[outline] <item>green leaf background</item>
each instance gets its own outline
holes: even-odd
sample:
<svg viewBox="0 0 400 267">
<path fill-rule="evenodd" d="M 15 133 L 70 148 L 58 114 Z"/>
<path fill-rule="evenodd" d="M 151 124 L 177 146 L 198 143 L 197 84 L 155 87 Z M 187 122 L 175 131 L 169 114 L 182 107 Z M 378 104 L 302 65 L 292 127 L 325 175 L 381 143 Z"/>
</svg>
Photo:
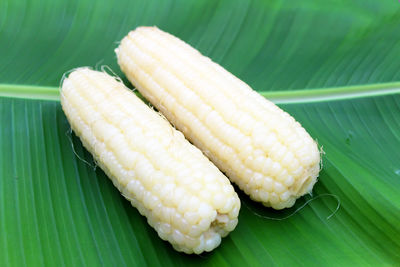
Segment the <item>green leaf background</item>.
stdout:
<svg viewBox="0 0 400 267">
<path fill-rule="evenodd" d="M 300 1 L 278 0 L 230 1 L 198 0 L 163 1 L 15 0 L 0 0 L 0 266 L 303 266 L 400 266 L 400 76 L 400 3 L 396 0 L 304 0 Z M 102 171 L 83 162 L 73 152 L 90 162 L 91 158 L 76 136 L 68 134 L 70 128 L 58 101 L 58 86 L 64 72 L 80 66 L 108 65 L 121 76 L 113 50 L 124 35 L 139 25 L 156 25 L 189 43 L 239 77 L 265 96 L 270 98 L 300 121 L 324 149 L 323 170 L 311 196 L 302 197 L 292 209 L 277 212 L 263 207 L 239 192 L 242 202 L 238 226 L 214 252 L 197 256 L 178 253 L 166 242 L 162 241 L 139 213 L 119 193 Z M 339 200 L 341 206 L 334 214 Z M 281 221 L 268 218 L 287 218 Z"/>
</svg>

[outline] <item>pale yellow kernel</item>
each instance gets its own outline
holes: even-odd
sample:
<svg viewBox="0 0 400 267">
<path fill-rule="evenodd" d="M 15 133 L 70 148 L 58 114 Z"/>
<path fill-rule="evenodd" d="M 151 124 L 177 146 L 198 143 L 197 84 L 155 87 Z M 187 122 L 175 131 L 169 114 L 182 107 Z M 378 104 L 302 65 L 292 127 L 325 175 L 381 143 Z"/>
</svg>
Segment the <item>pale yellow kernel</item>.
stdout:
<svg viewBox="0 0 400 267">
<path fill-rule="evenodd" d="M 310 152 L 311 156 L 318 162 L 319 162 L 320 152 L 315 142 L 313 144 L 312 152 Z"/>
<path fill-rule="evenodd" d="M 291 193 L 288 191 L 284 191 L 286 192 L 283 192 L 280 196 L 281 201 L 285 202 L 291 197 Z"/>
<path fill-rule="evenodd" d="M 154 169 L 150 163 L 145 159 L 142 158 L 137 161 L 135 165 L 135 170 L 137 174 L 138 177 L 147 177 L 151 175 L 154 173 Z"/>
<path fill-rule="evenodd" d="M 296 159 L 294 159 L 289 166 L 287 166 L 288 169 L 290 173 L 292 173 L 297 170 L 300 166 L 300 164 L 298 160 Z"/>
<path fill-rule="evenodd" d="M 260 149 L 256 149 L 253 151 L 253 155 L 255 158 L 260 157 L 265 157 L 265 153 L 266 155 L 265 151 L 264 151 Z"/>
<path fill-rule="evenodd" d="M 143 202 L 144 206 L 148 209 L 150 209 L 150 208 L 152 204 L 153 198 L 152 199 L 153 195 L 152 196 L 151 192 L 147 191 L 144 193 Z"/>
<path fill-rule="evenodd" d="M 239 214 L 240 206 L 241 205 L 238 205 L 234 207 L 228 215 L 229 215 L 229 219 L 232 219 L 237 218 L 238 214 Z"/>
<path fill-rule="evenodd" d="M 287 138 L 292 134 L 292 130 L 288 123 L 285 123 L 284 127 L 280 128 L 279 130 L 279 134 L 283 137 L 282 140 L 286 143 Z"/>
<path fill-rule="evenodd" d="M 281 183 L 277 182 L 275 182 L 274 185 L 274 191 L 279 194 L 285 191 L 286 189 Z"/>
<path fill-rule="evenodd" d="M 250 117 L 250 116 L 243 112 L 240 112 L 239 116 L 238 117 L 236 125 L 240 126 L 242 131 L 248 136 L 250 136 L 252 132 L 252 130 L 254 126 L 254 119 Z M 233 113 L 235 113 L 234 111 Z"/>
<path fill-rule="evenodd" d="M 262 142 L 260 142 L 260 146 L 266 151 L 272 150 L 271 149 L 278 141 L 278 139 L 276 133 L 272 132 L 267 132 L 266 134 L 265 132 L 264 138 Z"/>
<path fill-rule="evenodd" d="M 293 152 L 294 150 L 295 152 L 295 154 L 298 155 L 297 151 L 303 146 L 303 141 L 299 138 L 298 137 L 295 141 L 290 144 Z"/>
<path fill-rule="evenodd" d="M 209 228 L 210 224 L 210 219 L 208 218 L 205 218 L 201 219 L 198 225 L 199 227 L 202 231 L 206 231 Z"/>
<path fill-rule="evenodd" d="M 283 140 L 285 141 L 284 143 L 286 144 L 288 148 L 292 149 L 292 144 L 298 139 L 296 135 L 292 133 L 292 134 L 285 138 L 287 139 Z"/>
<path fill-rule="evenodd" d="M 283 159 L 282 158 L 281 164 L 286 167 L 289 167 L 291 163 L 295 160 L 294 157 L 293 153 L 289 151 L 290 152 L 287 152 Z"/>
<path fill-rule="evenodd" d="M 294 180 L 293 176 L 289 175 L 288 175 L 284 181 L 285 182 L 283 182 L 286 187 L 289 187 L 293 185 L 294 184 Z"/>
<path fill-rule="evenodd" d="M 207 190 L 201 190 L 199 194 L 199 197 L 205 201 L 209 203 L 211 203 L 213 194 L 211 194 L 213 193 Z"/>
<path fill-rule="evenodd" d="M 268 135 L 268 131 L 267 129 L 263 127 L 261 127 L 254 129 L 254 131 L 252 133 L 252 138 L 254 146 L 259 147 L 260 147 L 264 148 L 265 144 L 265 139 Z"/>
<path fill-rule="evenodd" d="M 201 202 L 200 201 L 196 196 L 192 196 L 188 202 L 189 206 L 188 209 L 189 211 L 193 211 L 197 210 Z"/>
<path fill-rule="evenodd" d="M 226 231 L 233 231 L 231 230 L 235 229 L 236 226 L 238 222 L 238 219 L 234 219 L 234 220 L 229 221 L 226 225 L 225 227 Z"/>
<path fill-rule="evenodd" d="M 172 229 L 170 224 L 166 223 L 160 223 L 159 230 L 159 231 L 163 233 L 163 235 L 167 235 L 171 234 Z"/>
<path fill-rule="evenodd" d="M 168 223 L 176 223 L 176 221 L 174 222 L 172 221 L 176 219 L 174 218 L 175 210 L 172 208 L 168 207 L 164 207 L 161 213 L 162 213 L 161 217 L 163 222 Z M 179 229 L 181 229 L 180 227 Z"/>
<path fill-rule="evenodd" d="M 205 243 L 205 251 L 209 252 L 221 243 L 221 236 L 217 234 L 215 234 L 211 237 L 213 238 L 208 238 Z"/>
<path fill-rule="evenodd" d="M 201 235 L 202 233 L 202 231 L 198 225 L 195 225 L 191 224 L 190 231 L 189 229 L 188 235 L 192 237 L 197 237 Z"/>
<path fill-rule="evenodd" d="M 183 201 L 184 198 L 186 193 L 184 189 L 181 187 L 176 187 L 174 192 L 173 193 L 173 199 L 174 203 L 173 203 L 175 207 L 178 207 L 181 201 Z"/>
<path fill-rule="evenodd" d="M 301 165 L 300 167 L 299 167 L 295 170 L 292 172 L 292 174 L 294 177 L 298 177 L 303 173 L 304 169 Z"/>
<path fill-rule="evenodd" d="M 251 193 L 250 198 L 255 201 L 260 202 L 261 200 L 259 193 L 259 189 L 253 189 L 255 188 L 251 189 Z"/>
<path fill-rule="evenodd" d="M 204 239 L 200 239 L 199 244 L 198 246 L 193 249 L 193 250 L 195 254 L 199 254 L 204 251 Z"/>
<path fill-rule="evenodd" d="M 244 183 L 240 180 L 239 180 L 236 182 L 239 186 L 246 194 L 250 195 L 251 191 L 252 193 L 252 188 L 250 183 Z"/>
<path fill-rule="evenodd" d="M 271 205 L 277 205 L 275 204 L 279 203 L 280 199 L 278 194 L 274 192 L 272 192 L 271 191 L 270 196 L 269 198 Z"/>
<path fill-rule="evenodd" d="M 137 204 L 137 208 L 140 214 L 144 216 L 146 216 L 147 212 L 147 211 L 144 207 L 143 205 L 139 204 L 141 200 L 138 200 Z"/>
<path fill-rule="evenodd" d="M 157 186 L 155 185 L 161 186 L 160 184 L 164 178 L 164 174 L 160 171 L 155 171 L 152 173 L 151 180 L 153 180 L 153 186 Z"/>
<path fill-rule="evenodd" d="M 174 198 L 174 194 L 176 186 L 175 187 L 175 183 L 168 183 L 170 184 L 165 184 L 164 187 L 165 194 L 164 197 L 166 201 L 168 201 Z M 173 203 L 171 202 L 169 202 L 168 205 L 169 206 L 173 205 Z"/>
<path fill-rule="evenodd" d="M 132 196 L 136 197 L 135 193 L 136 187 L 138 187 L 140 184 L 141 183 L 137 180 L 133 180 L 129 182 L 128 181 L 127 185 L 126 185 L 124 190 L 128 192 L 128 193 L 134 195 Z"/>
<path fill-rule="evenodd" d="M 239 132 L 240 134 L 240 135 L 236 141 L 235 145 L 236 151 L 237 152 L 239 153 L 248 146 L 252 146 L 252 141 L 250 137 L 245 135 L 244 134 Z"/>
<path fill-rule="evenodd" d="M 274 160 L 279 160 L 280 162 L 281 158 L 277 156 L 280 150 L 283 149 L 283 146 L 278 142 L 276 143 L 270 148 L 268 152 Z"/>
<path fill-rule="evenodd" d="M 119 128 L 123 131 L 120 131 L 127 137 L 138 135 L 143 135 L 141 128 L 133 126 L 135 125 L 135 120 L 134 120 L 131 118 L 126 118 L 118 122 L 118 124 Z M 128 140 L 130 139 L 128 138 L 127 138 Z"/>
<path fill-rule="evenodd" d="M 228 130 L 227 128 L 225 134 L 230 137 L 225 140 L 225 141 L 230 147 L 234 148 L 238 151 L 240 151 L 240 148 L 247 145 L 245 142 L 245 137 L 240 131 L 235 128 L 231 126 L 229 126 Z M 243 143 L 241 147 L 241 145 L 242 141 Z M 228 131 L 229 133 L 229 134 L 227 133 Z"/>
<path fill-rule="evenodd" d="M 244 160 L 244 164 L 247 166 L 252 166 L 254 161 L 254 157 L 251 155 L 249 156 Z"/>
<path fill-rule="evenodd" d="M 178 226 L 181 232 L 181 233 L 186 234 L 190 231 L 190 224 L 188 223 L 184 217 L 180 217 L 178 222 Z"/>
<path fill-rule="evenodd" d="M 216 183 L 207 183 L 209 184 L 205 184 L 206 189 L 207 191 L 215 193 L 219 191 L 220 190 L 220 186 Z"/>
<path fill-rule="evenodd" d="M 265 161 L 263 165 L 262 173 L 266 175 L 270 175 L 271 173 L 271 171 L 273 163 L 272 159 L 268 157 Z"/>
<path fill-rule="evenodd" d="M 296 197 L 290 197 L 286 202 L 286 207 L 292 207 L 294 204 L 296 200 Z"/>
<path fill-rule="evenodd" d="M 140 179 L 142 184 L 147 190 L 151 190 L 155 183 L 156 183 L 156 179 L 154 177 L 153 173 L 155 173 L 155 171 L 152 171 L 151 174 L 153 174 L 146 177 L 142 177 L 138 178 Z"/>
<path fill-rule="evenodd" d="M 79 116 L 89 125 L 91 126 L 97 122 L 101 121 L 103 120 L 102 116 L 98 113 L 94 113 L 93 111 L 93 107 L 89 105 L 85 107 L 83 107 L 83 108 L 80 112 Z"/>
<path fill-rule="evenodd" d="M 218 129 L 218 124 L 222 122 L 222 120 L 219 115 L 216 111 L 213 110 L 206 116 L 205 121 L 206 125 L 211 129 Z"/>
<path fill-rule="evenodd" d="M 201 190 L 203 187 L 203 185 L 199 182 L 195 182 L 191 184 L 190 187 L 193 192 L 197 192 Z"/>
<path fill-rule="evenodd" d="M 284 183 L 286 180 L 288 175 L 289 175 L 287 170 L 283 168 L 281 168 L 281 170 L 275 177 L 276 181 L 282 183 Z"/>
<path fill-rule="evenodd" d="M 180 244 L 184 242 L 184 236 L 180 231 L 175 229 L 174 231 L 173 229 L 172 235 L 173 241 L 178 244 Z"/>
<path fill-rule="evenodd" d="M 223 161 L 224 160 L 227 162 L 231 161 L 233 159 L 233 155 L 237 154 L 236 153 L 234 149 L 228 146 L 222 146 L 221 151 L 221 155 L 222 153 L 221 157 Z"/>
<path fill-rule="evenodd" d="M 276 176 L 280 173 L 282 169 L 280 164 L 277 162 L 273 162 L 271 166 L 270 173 L 272 176 Z"/>
<path fill-rule="evenodd" d="M 247 159 L 248 157 L 252 155 L 253 151 L 254 150 L 252 145 L 248 145 L 242 149 L 239 153 L 239 157 L 243 160 Z"/>
<path fill-rule="evenodd" d="M 278 210 L 288 207 L 287 204 L 287 202 L 282 201 L 278 201 L 280 202 L 273 204 L 272 208 L 273 206 L 273 208 Z"/>
<path fill-rule="evenodd" d="M 92 124 L 92 130 L 97 133 L 97 138 L 102 142 L 106 142 L 115 135 L 119 133 L 119 131 L 114 127 L 110 124 L 106 123 L 103 121 L 99 120 Z"/>
<path fill-rule="evenodd" d="M 197 113 L 197 117 L 201 120 L 205 120 L 205 118 L 207 118 L 212 111 L 212 108 L 210 106 L 203 104 L 201 104 L 201 109 L 200 107 Z"/>
<path fill-rule="evenodd" d="M 143 187 L 141 183 L 137 183 L 139 184 L 134 188 L 135 192 L 136 199 L 139 201 L 143 202 L 144 195 L 146 191 L 144 187 Z"/>
<path fill-rule="evenodd" d="M 178 177 L 180 177 L 180 179 L 178 179 L 178 183 L 181 180 L 185 180 L 186 178 L 191 176 L 191 169 L 189 168 L 185 168 L 180 170 L 179 171 L 177 174 Z"/>
<path fill-rule="evenodd" d="M 161 183 L 157 182 L 156 182 L 152 188 L 151 187 L 151 191 L 154 192 L 152 193 L 158 196 L 160 196 L 161 192 L 162 194 L 163 189 L 163 185 Z"/>
<path fill-rule="evenodd" d="M 263 169 L 266 161 L 265 156 L 258 156 L 253 160 L 252 165 L 256 171 L 262 172 Z"/>
<path fill-rule="evenodd" d="M 187 222 L 191 225 L 193 225 L 197 223 L 200 219 L 200 215 L 196 212 L 194 212 L 188 211 L 184 213 L 184 217 Z"/>
<path fill-rule="evenodd" d="M 154 228 L 155 228 L 157 232 L 160 227 L 161 223 L 161 222 L 156 219 L 151 213 L 147 213 L 149 214 L 146 214 L 147 218 L 147 222 Z M 140 205 L 139 203 L 138 205 Z"/>
<path fill-rule="evenodd" d="M 234 191 L 232 186 L 229 184 L 225 184 L 224 186 L 223 184 L 222 192 L 227 195 L 231 195 Z"/>
<path fill-rule="evenodd" d="M 272 178 L 270 177 L 265 177 L 263 181 L 263 189 L 268 192 L 272 192 L 274 187 L 274 182 Z"/>
<path fill-rule="evenodd" d="M 156 196 L 152 194 L 151 197 L 151 199 L 148 204 L 148 208 L 149 210 L 153 210 L 156 206 L 160 204 L 160 201 L 157 196 Z"/>
<path fill-rule="evenodd" d="M 134 197 L 132 194 L 130 197 L 129 195 L 130 204 L 131 202 L 132 206 L 137 207 L 138 206 L 138 202 Z"/>
<path fill-rule="evenodd" d="M 269 191 L 265 190 L 260 190 L 259 193 L 259 198 L 260 198 L 262 202 L 268 202 L 269 198 Z"/>
<path fill-rule="evenodd" d="M 209 173 L 203 176 L 203 180 L 205 184 L 212 183 L 215 181 L 216 181 L 216 176 L 215 178 L 214 174 Z"/>
<path fill-rule="evenodd" d="M 309 150 L 308 146 L 304 145 L 301 148 L 296 151 L 298 156 L 300 159 L 301 161 L 305 156 L 306 158 L 309 154 Z"/>
<path fill-rule="evenodd" d="M 201 203 L 199 207 L 198 208 L 198 212 L 201 217 L 204 218 L 211 216 L 211 214 L 213 210 L 210 206 L 204 203 Z"/>
<path fill-rule="evenodd" d="M 197 239 L 189 236 L 185 236 L 185 246 L 188 248 L 192 248 L 197 246 L 200 241 Z"/>
<path fill-rule="evenodd" d="M 218 209 L 219 209 L 223 207 L 225 203 L 226 197 L 224 194 L 220 193 L 219 193 L 215 195 L 214 195 L 213 200 L 213 204 L 217 210 Z"/>
<path fill-rule="evenodd" d="M 223 208 L 220 209 L 221 214 L 222 213 L 226 213 L 230 211 L 228 210 L 231 210 L 234 204 L 234 198 L 233 200 L 232 198 L 228 200 Z"/>
<path fill-rule="evenodd" d="M 253 186 L 258 188 L 262 187 L 263 183 L 264 177 L 261 173 L 254 173 L 253 178 L 252 176 L 251 182 Z"/>
<path fill-rule="evenodd" d="M 175 177 L 170 175 L 164 175 L 162 180 L 161 181 L 164 185 L 171 184 L 175 184 Z"/>
<path fill-rule="evenodd" d="M 126 142 L 124 137 L 123 134 L 117 134 L 110 139 L 107 144 L 111 149 L 111 150 L 116 151 L 123 148 L 126 148 Z"/>
<path fill-rule="evenodd" d="M 248 182 L 250 178 L 250 176 L 246 176 L 246 172 L 247 168 L 245 166 L 241 161 L 240 159 L 236 158 L 233 170 L 235 173 L 228 175 L 232 176 L 231 179 L 233 182 L 235 179 L 235 177 L 241 177 L 242 180 L 246 182 Z"/>
<path fill-rule="evenodd" d="M 315 164 L 315 161 L 313 157 L 309 155 L 306 156 L 305 155 L 302 159 L 303 164 L 308 166 L 312 165 L 313 161 L 314 161 Z"/>
</svg>

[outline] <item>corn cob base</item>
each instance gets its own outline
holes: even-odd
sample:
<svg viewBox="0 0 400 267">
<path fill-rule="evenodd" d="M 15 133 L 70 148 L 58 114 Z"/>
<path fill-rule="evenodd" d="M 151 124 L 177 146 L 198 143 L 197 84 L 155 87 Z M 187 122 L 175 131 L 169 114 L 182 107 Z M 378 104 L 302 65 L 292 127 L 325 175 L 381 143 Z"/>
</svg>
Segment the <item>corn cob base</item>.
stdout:
<svg viewBox="0 0 400 267">
<path fill-rule="evenodd" d="M 86 149 L 91 152 L 98 164 L 122 194 L 126 198 L 146 217 L 148 222 L 157 232 L 162 239 L 170 242 L 176 250 L 188 253 L 199 253 L 212 250 L 220 244 L 222 238 L 235 228 L 240 205 L 238 197 L 228 180 L 200 151 L 189 143 L 180 132 L 176 130 L 165 120 L 147 106 L 126 87 L 109 75 L 86 68 L 80 68 L 71 73 L 68 78 L 63 81 L 61 95 L 62 107 L 74 131 L 80 138 Z"/>
</svg>

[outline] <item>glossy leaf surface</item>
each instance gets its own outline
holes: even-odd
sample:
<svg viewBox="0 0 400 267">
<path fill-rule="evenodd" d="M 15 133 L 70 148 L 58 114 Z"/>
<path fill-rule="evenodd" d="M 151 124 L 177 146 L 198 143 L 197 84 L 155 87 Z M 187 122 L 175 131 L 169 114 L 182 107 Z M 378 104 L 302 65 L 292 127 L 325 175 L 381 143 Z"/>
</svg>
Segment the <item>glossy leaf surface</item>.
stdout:
<svg viewBox="0 0 400 267">
<path fill-rule="evenodd" d="M 125 266 L 205 266 L 287 266 L 296 265 L 337 266 L 394 265 L 400 262 L 400 87 L 400 30 L 400 2 L 393 0 L 371 1 L 314 0 L 294 1 L 117 1 L 43 1 L 2 0 L 0 4 L 0 155 L 0 266 Z M 83 162 L 73 152 L 92 164 L 92 159 L 77 137 L 69 134 L 69 126 L 58 102 L 58 86 L 63 73 L 80 66 L 108 65 L 120 76 L 113 50 L 120 39 L 130 30 L 140 25 L 155 25 L 183 39 L 248 83 L 256 90 L 273 100 L 299 120 L 324 149 L 323 169 L 312 195 L 300 199 L 292 209 L 276 212 L 254 203 L 241 193 L 242 207 L 237 227 L 214 252 L 200 256 L 189 256 L 174 251 L 168 243 L 161 240 L 147 222 L 119 193 L 102 171 Z"/>
</svg>

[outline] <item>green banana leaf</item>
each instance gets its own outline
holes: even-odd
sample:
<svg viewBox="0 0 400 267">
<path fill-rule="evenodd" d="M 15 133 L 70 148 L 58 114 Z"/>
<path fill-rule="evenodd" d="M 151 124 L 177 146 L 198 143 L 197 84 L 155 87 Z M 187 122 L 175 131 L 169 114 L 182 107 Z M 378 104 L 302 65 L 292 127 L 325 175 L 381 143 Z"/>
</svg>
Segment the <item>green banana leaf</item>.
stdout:
<svg viewBox="0 0 400 267">
<path fill-rule="evenodd" d="M 68 0 L 0 0 L 0 266 L 303 266 L 400 266 L 400 2 L 396 0 L 301 0 L 248 0 L 112 1 Z M 161 240 L 140 214 L 119 193 L 102 171 L 94 168 L 91 155 L 83 148 L 78 138 L 69 132 L 70 128 L 59 103 L 58 86 L 64 73 L 76 67 L 107 65 L 120 76 L 124 77 L 118 67 L 113 50 L 124 35 L 139 25 L 155 25 L 183 39 L 220 64 L 294 116 L 324 148 L 323 169 L 312 194 L 299 199 L 293 208 L 282 211 L 274 211 L 253 202 L 238 190 L 242 203 L 238 226 L 215 251 L 197 256 L 178 253 L 166 242 Z"/>
</svg>

